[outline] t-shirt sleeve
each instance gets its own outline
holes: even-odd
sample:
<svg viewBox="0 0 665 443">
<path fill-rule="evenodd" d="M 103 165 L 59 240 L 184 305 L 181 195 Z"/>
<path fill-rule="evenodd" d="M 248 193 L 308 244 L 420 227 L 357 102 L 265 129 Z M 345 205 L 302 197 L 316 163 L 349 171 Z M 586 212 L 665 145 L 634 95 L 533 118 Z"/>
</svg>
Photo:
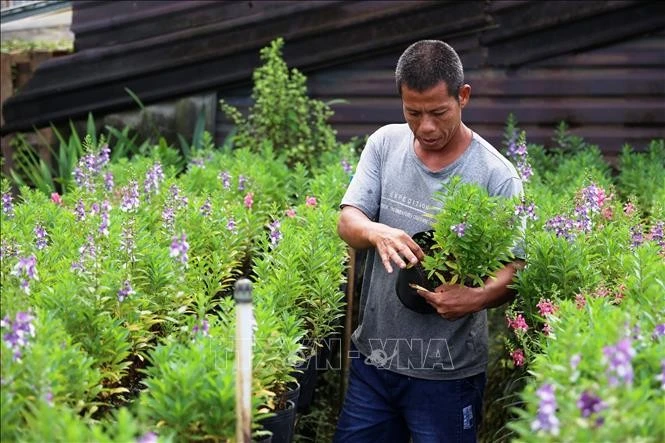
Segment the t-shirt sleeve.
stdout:
<svg viewBox="0 0 665 443">
<path fill-rule="evenodd" d="M 352 206 L 360 210 L 369 218 L 375 222 L 378 218 L 380 205 L 381 191 L 381 162 L 379 150 L 375 138 L 370 137 L 365 147 L 362 152 L 354 175 L 347 189 L 339 207 Z"/>
</svg>

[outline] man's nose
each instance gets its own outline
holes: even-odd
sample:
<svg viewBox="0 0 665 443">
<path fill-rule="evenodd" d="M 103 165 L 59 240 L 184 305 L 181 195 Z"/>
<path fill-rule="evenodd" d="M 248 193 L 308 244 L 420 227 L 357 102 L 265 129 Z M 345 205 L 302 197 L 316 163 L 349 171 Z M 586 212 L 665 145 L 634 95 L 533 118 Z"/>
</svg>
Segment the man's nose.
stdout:
<svg viewBox="0 0 665 443">
<path fill-rule="evenodd" d="M 420 128 L 419 128 L 422 133 L 428 133 L 432 132 L 436 130 L 436 126 L 433 117 L 426 115 L 424 115 L 421 120 L 420 124 Z"/>
</svg>

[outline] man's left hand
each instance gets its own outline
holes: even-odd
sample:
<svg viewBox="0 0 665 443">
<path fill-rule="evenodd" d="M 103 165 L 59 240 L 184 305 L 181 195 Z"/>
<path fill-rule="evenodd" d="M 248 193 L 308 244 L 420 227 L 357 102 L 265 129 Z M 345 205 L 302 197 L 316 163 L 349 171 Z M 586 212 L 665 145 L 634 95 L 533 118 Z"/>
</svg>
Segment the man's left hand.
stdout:
<svg viewBox="0 0 665 443">
<path fill-rule="evenodd" d="M 444 284 L 435 288 L 434 292 L 421 290 L 416 292 L 425 299 L 437 312 L 442 317 L 448 320 L 455 320 L 467 315 L 481 310 L 481 288 L 473 288 L 457 284 Z"/>
</svg>

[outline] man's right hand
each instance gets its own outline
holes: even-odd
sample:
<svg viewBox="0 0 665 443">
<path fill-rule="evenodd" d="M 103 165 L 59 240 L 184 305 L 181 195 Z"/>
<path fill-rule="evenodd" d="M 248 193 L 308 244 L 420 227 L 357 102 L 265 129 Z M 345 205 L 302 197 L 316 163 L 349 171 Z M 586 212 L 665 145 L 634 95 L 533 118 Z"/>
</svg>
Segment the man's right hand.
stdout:
<svg viewBox="0 0 665 443">
<path fill-rule="evenodd" d="M 400 268 L 405 268 L 408 264 L 415 265 L 424 258 L 424 254 L 419 246 L 405 231 L 372 221 L 359 209 L 347 205 L 342 209 L 338 227 L 338 232 L 341 238 L 352 247 L 358 249 L 365 249 L 374 246 L 388 274 L 393 272 L 393 263 Z"/>
</svg>

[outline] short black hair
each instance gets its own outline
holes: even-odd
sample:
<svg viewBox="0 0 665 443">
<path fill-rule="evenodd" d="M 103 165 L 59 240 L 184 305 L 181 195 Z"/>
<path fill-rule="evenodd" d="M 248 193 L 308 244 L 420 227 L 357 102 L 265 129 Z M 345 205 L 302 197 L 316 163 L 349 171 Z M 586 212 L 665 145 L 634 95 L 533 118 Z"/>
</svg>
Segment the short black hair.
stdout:
<svg viewBox="0 0 665 443">
<path fill-rule="evenodd" d="M 411 89 L 422 92 L 435 86 L 442 81 L 446 83 L 449 96 L 453 96 L 458 100 L 458 92 L 464 81 L 463 65 L 457 52 L 445 42 L 437 40 L 421 40 L 411 45 L 403 52 L 398 61 L 395 74 L 396 86 L 401 97 L 402 84 Z"/>
</svg>

